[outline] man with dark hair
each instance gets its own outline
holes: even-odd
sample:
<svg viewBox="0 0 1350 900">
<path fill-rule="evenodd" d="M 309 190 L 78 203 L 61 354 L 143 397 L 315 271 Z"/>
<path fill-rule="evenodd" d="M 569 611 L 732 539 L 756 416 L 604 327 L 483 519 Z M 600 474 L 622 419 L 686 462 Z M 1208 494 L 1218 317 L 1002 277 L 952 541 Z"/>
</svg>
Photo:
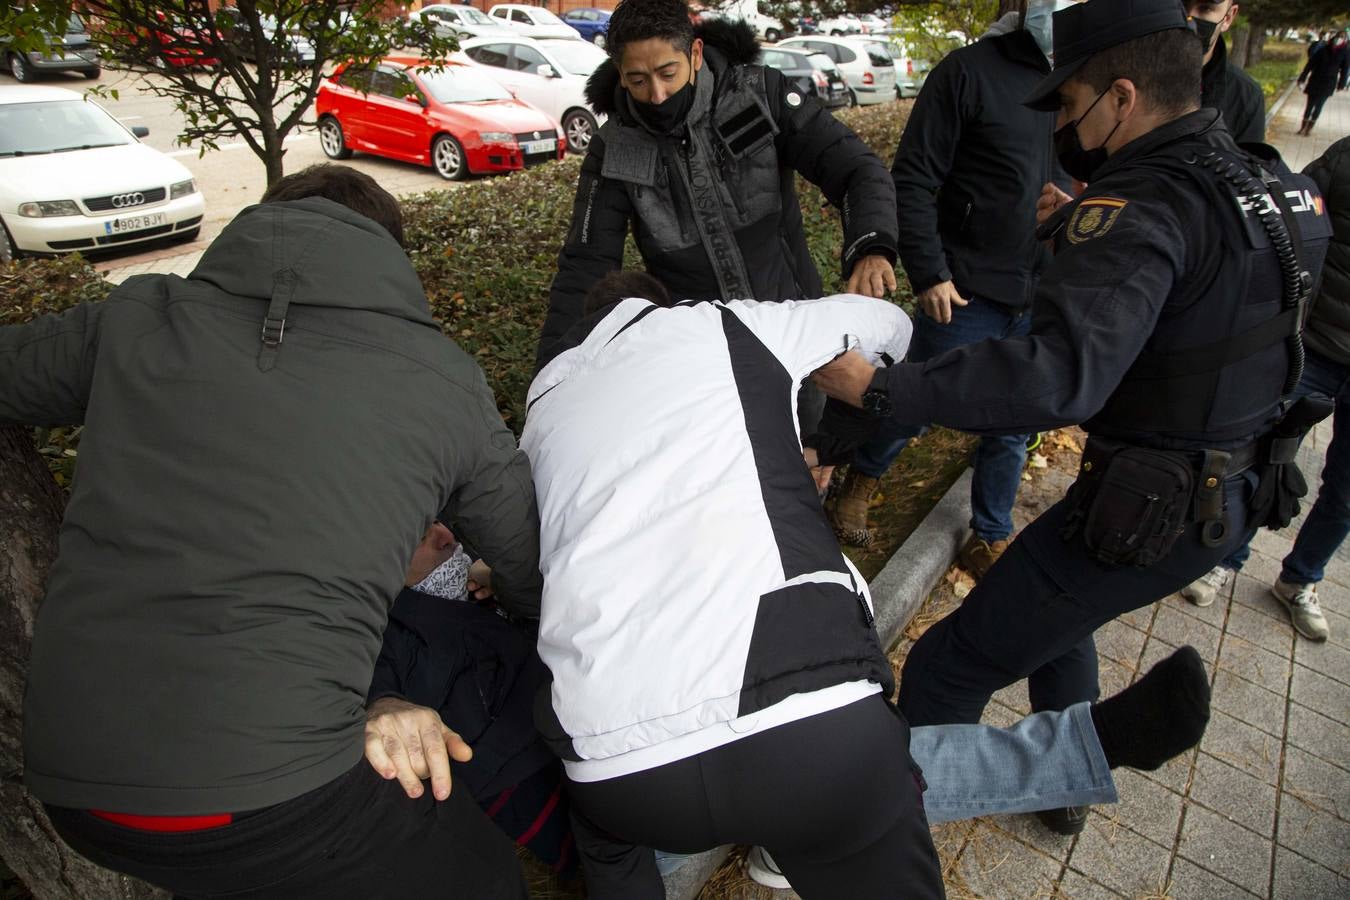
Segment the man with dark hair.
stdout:
<svg viewBox="0 0 1350 900">
<path fill-rule="evenodd" d="M 1053 158 L 1053 114 L 1027 109 L 1019 102 L 1049 71 L 1051 14 L 1064 0 L 1035 0 L 1023 16 L 1021 29 L 983 39 L 948 55 L 926 78 L 891 165 L 900 212 L 898 222 L 900 259 L 916 295 L 915 338 L 907 358 L 920 362 L 963 344 L 1027 333 L 1037 278 L 1049 254 L 1034 235 L 1037 199 L 1043 184 L 1053 179 L 1069 184 Z M 1026 457 L 1026 435 L 982 436 L 973 460 L 971 535 L 957 554 L 960 564 L 978 581 L 1004 550 L 1013 529 L 1012 513 Z M 867 511 L 880 479 L 919 428 L 886 423 L 875 437 L 860 447 L 830 508 L 831 520 L 841 541 L 864 546 L 871 542 Z"/>
<path fill-rule="evenodd" d="M 605 307 L 630 297 L 639 297 L 647 299 L 661 307 L 671 306 L 672 299 L 663 285 L 656 279 L 646 273 L 632 270 L 623 270 L 610 273 L 601 278 L 587 293 L 583 305 L 583 314 L 588 316 Z"/>
<path fill-rule="evenodd" d="M 693 28 L 684 0 L 621 0 L 610 19 L 606 42 L 610 59 L 593 73 L 586 90 L 592 108 L 610 116 L 590 145 L 580 174 L 570 231 L 563 246 L 540 341 L 538 365 L 542 367 L 557 351 L 555 344 L 582 315 L 584 295 L 603 274 L 622 268 L 625 241 L 630 228 L 648 271 L 680 298 L 781 300 L 817 297 L 825 292 L 807 246 L 793 181 L 797 172 L 819 186 L 841 213 L 844 236 L 841 264 L 850 291 L 878 297 L 895 288 L 895 191 L 881 161 L 814 99 L 795 91 L 777 70 L 754 64 L 758 48 L 752 30 L 742 22 L 717 21 Z"/>
<path fill-rule="evenodd" d="M 1229 61 L 1228 50 L 1223 35 L 1231 28 L 1239 13 L 1240 5 L 1234 0 L 1187 0 L 1187 13 L 1205 49 L 1203 60 L 1201 106 L 1219 109 L 1232 138 L 1239 144 L 1262 143 L 1265 138 L 1265 104 L 1264 93 L 1259 83 L 1241 68 Z"/>
<path fill-rule="evenodd" d="M 991 693 L 1025 676 L 1033 710 L 1056 709 L 1098 696 L 1094 630 L 1119 614 L 1159 600 L 1195 579 L 1247 539 L 1257 524 L 1289 516 L 1298 496 L 1287 437 L 1317 418 L 1314 411 L 1282 402 L 1303 358 L 1296 336 L 1307 286 L 1315 282 L 1331 230 L 1315 185 L 1273 161 L 1258 160 L 1237 149 L 1216 111 L 1199 108 L 1202 51 L 1177 0 L 1091 0 L 1055 14 L 1055 69 L 1026 101 L 1035 108 L 1058 109 L 1057 147 L 1066 172 L 1089 185 L 1083 196 L 1048 214 L 1041 235 L 1054 240 L 1056 256 L 1040 279 L 1030 335 L 961 348 L 926 362 L 879 369 L 848 353 L 816 376 L 827 394 L 906 423 L 931 422 L 993 434 L 1082 423 L 1089 435 L 1078 480 L 1065 498 L 1029 525 L 955 613 L 930 628 L 909 652 L 900 693 L 900 707 L 913 724 L 978 721 Z M 1042 821 L 1064 834 L 1082 830 L 1086 809 L 1047 812 Z"/>
<path fill-rule="evenodd" d="M 499 600 L 521 615 L 538 615 L 537 517 L 527 462 L 502 421 L 478 365 L 440 332 L 398 237 L 398 203 L 366 176 L 329 165 L 283 179 L 224 229 L 189 276 L 145 275 L 128 279 L 105 300 L 0 331 L 0 424 L 83 424 L 79 473 L 61 530 L 61 550 L 36 622 L 24 714 L 25 782 L 66 842 L 89 859 L 185 896 L 369 898 L 433 897 L 524 898 L 526 888 L 510 842 L 492 827 L 466 790 L 449 791 L 448 760 L 466 760 L 471 750 L 434 712 L 388 696 L 364 706 L 388 611 L 417 545 L 437 511 L 494 566 Z"/>
</svg>

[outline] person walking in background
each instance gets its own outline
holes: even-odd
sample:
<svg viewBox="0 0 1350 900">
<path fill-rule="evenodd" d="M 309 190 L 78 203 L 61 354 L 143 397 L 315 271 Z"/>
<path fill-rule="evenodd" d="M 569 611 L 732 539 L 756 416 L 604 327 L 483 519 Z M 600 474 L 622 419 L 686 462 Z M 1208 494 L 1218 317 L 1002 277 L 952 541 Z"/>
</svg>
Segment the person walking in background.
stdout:
<svg viewBox="0 0 1350 900">
<path fill-rule="evenodd" d="M 1053 153 L 1054 114 L 1025 108 L 1020 102 L 1050 70 L 1051 15 L 1071 2 L 1032 0 L 1018 30 L 985 38 L 950 54 L 930 73 L 917 100 L 891 166 L 899 210 L 900 259 L 916 295 L 915 337 L 907 359 L 917 363 L 976 341 L 1027 334 L 1031 319 L 1029 311 L 1041 269 L 1050 255 L 1035 236 L 1036 203 L 1043 185 L 1056 179 L 1068 184 Z M 1026 453 L 1026 434 L 983 436 L 976 451 L 971 492 L 972 534 L 959 553 L 960 564 L 978 580 L 1007 547 L 1013 528 L 1012 514 Z M 865 547 L 873 538 L 867 521 L 869 504 L 882 476 L 920 427 L 884 421 L 875 437 L 860 447 L 829 511 L 833 526 L 841 541 Z"/>
<path fill-rule="evenodd" d="M 1299 79 L 1299 84 L 1304 85 L 1307 101 L 1299 134 L 1308 135 L 1319 118 L 1326 101 L 1336 90 L 1344 90 L 1350 82 L 1350 49 L 1347 45 L 1347 33 L 1343 30 L 1336 33 L 1330 41 L 1312 53 Z"/>
</svg>

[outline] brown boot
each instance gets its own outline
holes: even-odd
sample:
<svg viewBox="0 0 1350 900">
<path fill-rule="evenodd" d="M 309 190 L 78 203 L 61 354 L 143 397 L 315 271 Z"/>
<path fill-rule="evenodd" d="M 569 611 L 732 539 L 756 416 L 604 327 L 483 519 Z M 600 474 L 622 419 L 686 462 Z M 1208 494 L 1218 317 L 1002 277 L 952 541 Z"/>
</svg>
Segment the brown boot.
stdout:
<svg viewBox="0 0 1350 900">
<path fill-rule="evenodd" d="M 867 521 L 869 504 L 878 487 L 879 479 L 864 476 L 851 467 L 826 511 L 837 536 L 843 543 L 861 547 L 869 546 L 873 539 Z"/>
<path fill-rule="evenodd" d="M 987 542 L 972 534 L 959 552 L 957 562 L 976 582 L 982 580 L 989 570 L 1007 549 L 1010 543 L 1008 540 L 999 540 L 992 542 Z"/>
</svg>

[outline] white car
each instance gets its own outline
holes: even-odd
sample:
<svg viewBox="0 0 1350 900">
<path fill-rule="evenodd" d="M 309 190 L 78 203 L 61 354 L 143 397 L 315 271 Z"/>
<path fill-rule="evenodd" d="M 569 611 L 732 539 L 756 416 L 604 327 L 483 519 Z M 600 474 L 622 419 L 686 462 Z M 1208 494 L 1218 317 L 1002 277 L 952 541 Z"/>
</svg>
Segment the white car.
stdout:
<svg viewBox="0 0 1350 900">
<path fill-rule="evenodd" d="M 536 38 L 557 38 L 581 40 L 578 32 L 553 13 L 541 7 L 518 4 L 497 4 L 489 9 L 489 16 L 525 36 Z"/>
<path fill-rule="evenodd" d="M 97 104 L 72 91 L 53 86 L 0 86 L 0 227 L 0 263 L 26 253 L 46 254 L 103 249 L 167 237 L 191 240 L 198 235 L 205 205 L 190 172 L 183 165 L 138 141 L 149 131 L 138 127 L 134 133 Z"/>
<path fill-rule="evenodd" d="M 897 99 L 896 70 L 891 57 L 880 42 L 866 38 L 817 35 L 792 37 L 781 41 L 779 46 L 806 50 L 825 54 L 833 60 L 843 74 L 850 91 L 852 103 L 856 105 L 871 105 Z"/>
<path fill-rule="evenodd" d="M 503 38 L 477 38 L 462 42 L 457 58 L 480 67 L 518 98 L 540 109 L 560 123 L 570 152 L 583 154 L 604 117 L 596 115 L 587 104 L 584 93 L 587 79 L 607 58 L 605 52 L 587 41 L 572 39 L 536 39 L 520 36 Z"/>
<path fill-rule="evenodd" d="M 462 39 L 478 37 L 514 34 L 513 30 L 504 24 L 494 20 L 475 7 L 444 4 L 434 4 L 425 6 L 408 14 L 409 19 L 420 19 L 428 24 L 442 37 L 456 37 Z"/>
<path fill-rule="evenodd" d="M 848 15 L 817 19 L 817 28 L 819 33 L 824 35 L 843 36 L 860 34 L 862 30 L 862 24 L 856 17 Z"/>
<path fill-rule="evenodd" d="M 753 29 L 760 40 L 772 44 L 780 40 L 787 30 L 780 20 L 760 12 L 755 2 L 738 1 L 723 5 L 718 12 L 720 18 L 733 21 L 738 20 L 745 22 Z"/>
</svg>

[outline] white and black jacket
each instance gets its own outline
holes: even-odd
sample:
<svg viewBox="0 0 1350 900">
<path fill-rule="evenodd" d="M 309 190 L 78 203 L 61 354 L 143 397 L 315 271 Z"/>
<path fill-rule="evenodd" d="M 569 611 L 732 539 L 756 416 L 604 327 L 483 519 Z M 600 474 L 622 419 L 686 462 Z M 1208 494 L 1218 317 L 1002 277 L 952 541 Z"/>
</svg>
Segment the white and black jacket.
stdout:
<svg viewBox="0 0 1350 900">
<path fill-rule="evenodd" d="M 778 303 L 701 301 L 663 308 L 633 297 L 578 327 L 591 330 L 553 358 L 532 383 L 521 447 L 530 457 L 540 508 L 543 597 L 538 649 L 554 680 L 535 721 L 556 752 L 567 760 L 598 760 L 642 749 L 771 707 L 790 696 L 864 679 L 891 689 L 892 673 L 875 633 L 867 585 L 838 547 L 803 460 L 794 402 L 802 379 L 849 347 L 901 359 L 912 329 L 903 311 L 889 303 L 852 294 Z"/>
</svg>

